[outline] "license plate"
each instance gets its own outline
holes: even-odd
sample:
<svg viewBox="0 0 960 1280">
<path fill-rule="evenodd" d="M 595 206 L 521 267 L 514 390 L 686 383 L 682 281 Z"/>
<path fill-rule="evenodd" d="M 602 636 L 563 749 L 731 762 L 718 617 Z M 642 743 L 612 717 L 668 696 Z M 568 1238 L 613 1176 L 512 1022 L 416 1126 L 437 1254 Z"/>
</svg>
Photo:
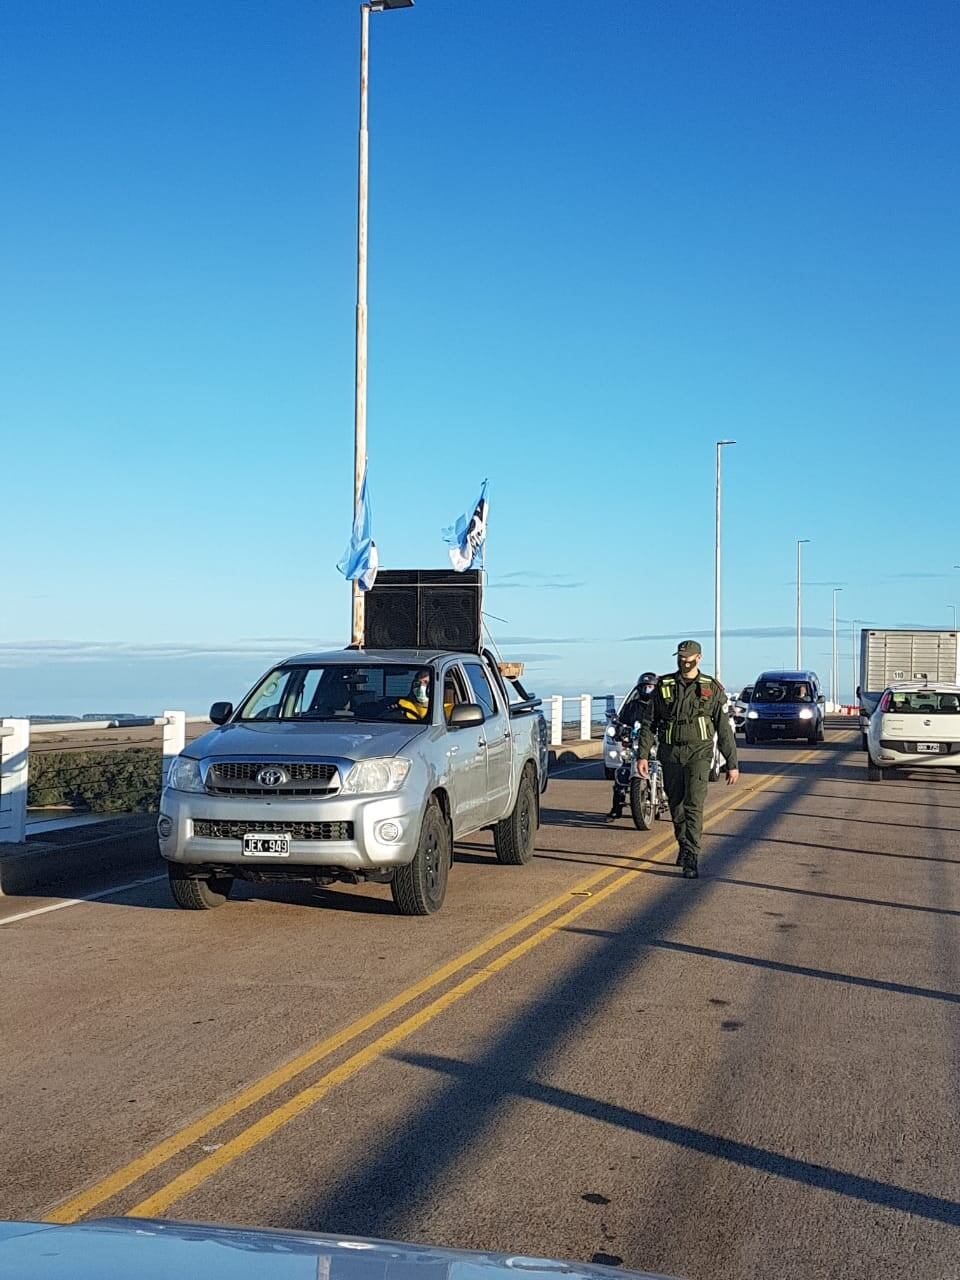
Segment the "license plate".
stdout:
<svg viewBox="0 0 960 1280">
<path fill-rule="evenodd" d="M 770 727 L 774 730 L 782 730 L 786 728 L 786 725 L 783 723 L 773 723 Z"/>
<path fill-rule="evenodd" d="M 917 753 L 924 753 L 939 754 L 942 750 L 941 744 L 937 743 L 917 742 Z"/>
<path fill-rule="evenodd" d="M 285 833 L 244 835 L 242 852 L 244 856 L 279 857 L 288 857 L 290 853 L 290 833 Z"/>
</svg>

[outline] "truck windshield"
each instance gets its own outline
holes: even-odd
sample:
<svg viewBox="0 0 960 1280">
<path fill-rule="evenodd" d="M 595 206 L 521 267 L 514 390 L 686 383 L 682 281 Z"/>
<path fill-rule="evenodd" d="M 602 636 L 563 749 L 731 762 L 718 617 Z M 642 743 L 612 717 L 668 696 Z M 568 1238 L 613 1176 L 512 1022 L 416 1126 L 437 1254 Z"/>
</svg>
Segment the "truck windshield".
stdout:
<svg viewBox="0 0 960 1280">
<path fill-rule="evenodd" d="M 431 716 L 434 678 L 430 668 L 409 665 L 336 663 L 328 665 L 308 665 L 286 666 L 271 671 L 252 692 L 241 707 L 237 719 L 247 721 L 359 721 L 395 723 L 429 722 Z"/>
<path fill-rule="evenodd" d="M 811 686 L 805 682 L 768 680 L 759 683 L 754 689 L 752 701 L 756 702 L 779 703 L 808 703 L 813 701 Z"/>
</svg>

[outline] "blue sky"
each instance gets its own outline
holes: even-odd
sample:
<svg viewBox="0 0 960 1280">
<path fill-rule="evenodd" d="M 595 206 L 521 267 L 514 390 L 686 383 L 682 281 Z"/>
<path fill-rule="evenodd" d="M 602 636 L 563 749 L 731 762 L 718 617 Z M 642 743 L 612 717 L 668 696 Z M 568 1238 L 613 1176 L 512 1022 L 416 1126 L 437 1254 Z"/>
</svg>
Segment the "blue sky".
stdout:
<svg viewBox="0 0 960 1280">
<path fill-rule="evenodd" d="M 733 687 L 792 657 L 795 539 L 808 536 L 805 660 L 828 673 L 831 583 L 842 583 L 843 685 L 849 686 L 849 620 L 949 626 L 960 594 L 955 435 L 960 397 L 960 175 L 960 10 L 948 2 L 627 3 L 418 0 L 415 10 L 372 17 L 369 456 L 375 532 L 384 565 L 442 566 L 441 534 L 490 477 L 489 610 L 505 653 L 527 659 L 540 692 L 623 689 L 641 668 L 667 668 L 674 637 L 712 637 L 713 441 L 736 438 L 725 456 L 725 680 Z M 204 710 L 214 697 L 235 697 L 276 655 L 348 639 L 348 591 L 335 568 L 349 532 L 351 498 L 358 16 L 353 0 L 169 0 L 152 7 L 130 0 L 5 0 L 0 13 L 0 153 L 5 195 L 0 216 L 0 494 L 6 543 L 0 580 L 0 712 Z"/>
</svg>

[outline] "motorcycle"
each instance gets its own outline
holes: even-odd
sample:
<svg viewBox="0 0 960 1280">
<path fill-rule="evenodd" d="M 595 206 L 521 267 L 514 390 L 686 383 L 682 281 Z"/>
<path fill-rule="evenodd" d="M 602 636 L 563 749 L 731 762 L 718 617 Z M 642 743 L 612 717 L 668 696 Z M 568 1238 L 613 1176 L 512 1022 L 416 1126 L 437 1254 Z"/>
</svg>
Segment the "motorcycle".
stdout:
<svg viewBox="0 0 960 1280">
<path fill-rule="evenodd" d="M 608 820 L 616 820 L 621 817 L 623 808 L 628 799 L 634 825 L 641 830 L 651 830 L 654 821 L 670 815 L 663 779 L 662 767 L 657 759 L 656 746 L 650 751 L 648 777 L 642 778 L 637 770 L 639 722 L 631 726 L 614 720 L 606 729 L 606 735 L 618 748 L 621 761 L 613 772 L 613 798 Z"/>
</svg>

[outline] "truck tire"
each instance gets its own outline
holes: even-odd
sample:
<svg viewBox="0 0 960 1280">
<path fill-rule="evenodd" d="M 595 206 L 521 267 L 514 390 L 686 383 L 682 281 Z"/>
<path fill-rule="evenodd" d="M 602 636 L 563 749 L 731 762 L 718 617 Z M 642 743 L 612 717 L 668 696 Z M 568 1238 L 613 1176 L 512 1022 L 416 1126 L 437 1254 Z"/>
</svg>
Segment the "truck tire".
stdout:
<svg viewBox="0 0 960 1280">
<path fill-rule="evenodd" d="M 400 914 L 408 916 L 427 916 L 436 913 L 443 904 L 446 892 L 452 851 L 450 828 L 436 799 L 430 799 L 424 816 L 417 851 L 409 864 L 397 868 L 390 884 L 393 900 Z"/>
<path fill-rule="evenodd" d="M 182 864 L 170 862 L 168 866 L 168 875 L 171 892 L 178 907 L 187 910 L 209 910 L 221 906 L 229 897 L 233 883 L 233 876 L 214 876 L 210 874 L 190 874 Z"/>
<path fill-rule="evenodd" d="M 868 749 L 868 740 L 867 733 L 861 731 L 861 749 L 866 752 Z"/>
<path fill-rule="evenodd" d="M 647 831 L 651 829 L 656 816 L 653 790 L 649 782 L 639 778 L 632 778 L 630 788 L 630 802 L 631 812 L 635 825 L 638 829 Z"/>
<path fill-rule="evenodd" d="M 608 766 L 604 766 L 604 776 L 606 781 L 611 782 L 615 776 L 616 770 Z"/>
<path fill-rule="evenodd" d="M 493 829 L 495 849 L 498 862 L 504 865 L 525 865 L 533 858 L 537 828 L 539 824 L 535 789 L 529 769 L 525 769 L 519 784 L 517 798 L 512 812 L 507 818 L 495 824 Z"/>
<path fill-rule="evenodd" d="M 817 738 L 818 742 L 825 742 L 825 726 L 823 721 L 821 721 L 818 727 Z"/>
<path fill-rule="evenodd" d="M 868 756 L 867 775 L 869 781 L 884 781 L 886 770 L 877 765 Z"/>
<path fill-rule="evenodd" d="M 756 741 L 755 732 L 751 731 L 751 729 L 745 727 L 744 731 L 745 741 L 746 745 L 754 745 Z"/>
</svg>

